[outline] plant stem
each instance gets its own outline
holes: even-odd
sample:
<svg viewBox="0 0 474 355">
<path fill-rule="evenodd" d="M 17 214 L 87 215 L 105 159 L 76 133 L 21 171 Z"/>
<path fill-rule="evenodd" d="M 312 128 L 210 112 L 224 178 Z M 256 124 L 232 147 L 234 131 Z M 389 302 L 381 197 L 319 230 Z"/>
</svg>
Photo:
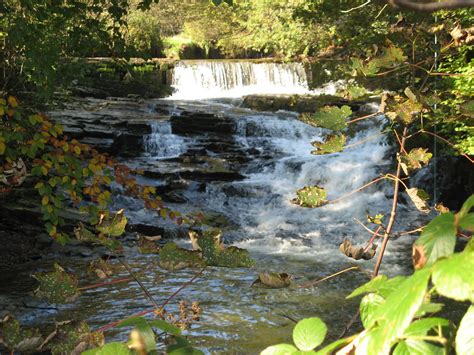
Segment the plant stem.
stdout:
<svg viewBox="0 0 474 355">
<path fill-rule="evenodd" d="M 298 288 L 305 288 L 316 285 L 317 284 L 324 281 L 328 280 L 344 273 L 352 270 L 356 270 L 361 269 L 357 266 L 354 266 L 347 268 L 337 272 L 333 274 L 314 281 L 301 285 L 298 286 Z"/>
<path fill-rule="evenodd" d="M 393 227 L 396 218 L 399 193 L 401 166 L 400 160 L 398 158 L 397 162 L 397 166 L 394 184 L 394 192 L 391 211 L 389 220 L 384 235 L 382 244 L 374 269 L 372 277 L 375 278 L 378 274 L 387 245 L 389 240 L 389 236 Z M 400 153 L 404 152 L 404 147 L 408 130 L 407 127 L 404 127 L 403 133 L 400 144 Z"/>
<path fill-rule="evenodd" d="M 81 287 L 78 288 L 79 291 L 82 291 L 96 288 L 109 285 L 121 283 L 130 281 L 135 280 L 131 277 L 127 278 L 123 278 L 110 281 L 106 282 L 99 283 L 85 286 Z"/>
</svg>

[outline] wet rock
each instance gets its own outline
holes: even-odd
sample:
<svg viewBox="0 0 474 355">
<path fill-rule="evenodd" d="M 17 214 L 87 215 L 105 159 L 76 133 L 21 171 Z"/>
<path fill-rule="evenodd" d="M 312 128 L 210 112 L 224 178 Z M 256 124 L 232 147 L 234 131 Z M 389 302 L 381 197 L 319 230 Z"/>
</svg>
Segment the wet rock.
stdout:
<svg viewBox="0 0 474 355">
<path fill-rule="evenodd" d="M 365 102 L 349 101 L 338 96 L 326 95 L 249 95 L 244 97 L 242 105 L 245 107 L 261 111 L 268 111 L 275 112 L 279 110 L 295 111 L 300 113 L 307 112 L 313 112 L 318 110 L 327 105 L 334 106 L 341 106 L 346 105 L 350 106 L 353 111 L 358 111 Z"/>
<path fill-rule="evenodd" d="M 200 135 L 208 133 L 212 133 L 226 135 L 230 135 L 236 133 L 236 123 L 231 119 L 223 117 L 219 117 L 213 114 L 207 113 L 192 112 L 184 111 L 181 115 L 177 116 L 175 115 L 170 118 L 173 134 L 188 135 Z"/>
</svg>

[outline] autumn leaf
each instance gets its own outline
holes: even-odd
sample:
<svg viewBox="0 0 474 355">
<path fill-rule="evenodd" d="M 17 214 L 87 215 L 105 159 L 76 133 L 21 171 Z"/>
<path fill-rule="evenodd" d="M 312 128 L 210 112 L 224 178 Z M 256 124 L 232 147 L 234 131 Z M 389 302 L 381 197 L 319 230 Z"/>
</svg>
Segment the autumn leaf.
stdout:
<svg viewBox="0 0 474 355">
<path fill-rule="evenodd" d="M 324 188 L 317 186 L 307 186 L 296 191 L 298 197 L 294 199 L 290 202 L 305 207 L 311 208 L 318 207 L 325 205 L 328 201 L 326 200 L 327 196 L 327 193 Z"/>
</svg>

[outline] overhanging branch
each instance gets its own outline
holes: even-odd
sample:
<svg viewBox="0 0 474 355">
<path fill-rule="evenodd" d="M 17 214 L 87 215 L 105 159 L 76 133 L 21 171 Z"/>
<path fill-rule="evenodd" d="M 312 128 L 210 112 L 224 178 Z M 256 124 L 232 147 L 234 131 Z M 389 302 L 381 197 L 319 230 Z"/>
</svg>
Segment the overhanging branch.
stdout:
<svg viewBox="0 0 474 355">
<path fill-rule="evenodd" d="M 440 2 L 426 2 L 424 3 L 420 2 L 408 0 L 388 0 L 388 3 L 393 6 L 412 10 L 419 11 L 430 12 L 434 12 L 440 10 L 448 10 L 474 7 L 474 0 L 451 0 Z"/>
</svg>

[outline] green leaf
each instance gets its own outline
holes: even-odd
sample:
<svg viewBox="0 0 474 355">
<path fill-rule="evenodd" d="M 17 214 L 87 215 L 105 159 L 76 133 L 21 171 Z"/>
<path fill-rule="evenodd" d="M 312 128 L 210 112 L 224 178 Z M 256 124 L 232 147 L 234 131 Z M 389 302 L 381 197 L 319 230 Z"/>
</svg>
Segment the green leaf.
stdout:
<svg viewBox="0 0 474 355">
<path fill-rule="evenodd" d="M 117 342 L 113 342 L 105 345 L 99 348 L 89 350 L 82 352 L 82 355 L 131 355 L 133 354 L 126 344 Z"/>
<path fill-rule="evenodd" d="M 432 154 L 428 152 L 428 149 L 424 148 L 415 148 L 410 150 L 409 154 L 403 154 L 400 158 L 400 163 L 403 170 L 406 175 L 409 175 L 410 172 L 421 168 L 425 165 L 428 164 L 432 156 Z M 425 193 L 421 196 L 425 200 L 427 199 L 426 196 L 430 197 Z M 422 191 L 424 190 L 419 190 Z"/>
<path fill-rule="evenodd" d="M 474 354 L 474 306 L 471 305 L 461 321 L 459 328 L 456 335 L 456 350 L 457 354 Z"/>
<path fill-rule="evenodd" d="M 147 324 L 147 320 L 145 318 L 136 316 L 135 317 L 131 317 L 124 320 L 118 324 L 117 323 L 117 327 L 133 327 Z"/>
<path fill-rule="evenodd" d="M 260 355 L 287 355 L 298 352 L 298 350 L 295 346 L 288 344 L 279 344 L 272 346 L 268 347 L 261 352 Z"/>
<path fill-rule="evenodd" d="M 344 149 L 344 146 L 346 142 L 346 136 L 341 134 L 342 135 L 331 135 L 327 136 L 324 142 L 314 142 L 310 143 L 318 150 L 311 151 L 311 154 L 318 155 L 328 154 L 340 152 Z"/>
<path fill-rule="evenodd" d="M 319 111 L 311 115 L 304 114 L 299 117 L 299 119 L 306 123 L 317 127 L 324 128 L 336 131 L 340 131 L 346 128 L 347 124 L 346 120 L 352 113 L 352 109 L 348 106 L 345 105 L 340 108 L 336 106 L 325 106 Z"/>
<path fill-rule="evenodd" d="M 144 345 L 147 352 L 148 353 L 152 352 L 156 350 L 156 342 L 155 335 L 152 328 L 151 327 L 146 321 L 145 324 L 137 324 L 134 329 L 133 331 L 137 332 L 139 338 L 135 340 Z"/>
<path fill-rule="evenodd" d="M 437 303 L 433 303 L 429 302 L 431 303 L 425 303 L 421 306 L 416 315 L 416 317 L 421 317 L 427 314 L 431 314 L 436 313 L 443 309 L 444 305 L 445 304 Z"/>
<path fill-rule="evenodd" d="M 385 298 L 386 298 L 404 282 L 408 278 L 405 276 L 399 276 L 389 279 L 384 275 L 379 275 L 372 280 L 356 289 L 348 296 L 345 298 L 351 298 L 366 293 L 376 293 Z"/>
<path fill-rule="evenodd" d="M 431 270 L 427 269 L 417 271 L 403 282 L 399 287 L 388 296 L 385 303 L 381 305 L 375 310 L 372 320 L 377 322 L 377 326 L 366 333 L 360 341 L 360 348 L 362 354 L 365 351 L 372 354 L 388 354 L 392 346 L 396 340 L 401 338 L 411 322 L 416 313 L 422 304 L 427 291 L 428 282 L 431 274 Z"/>
<path fill-rule="evenodd" d="M 416 336 L 423 336 L 427 335 L 430 330 L 436 327 L 442 327 L 449 326 L 449 321 L 445 319 L 436 317 L 426 318 L 417 320 L 410 324 L 410 325 L 406 330 L 404 334 L 405 337 Z"/>
<path fill-rule="evenodd" d="M 460 227 L 467 230 L 472 231 L 474 228 L 474 214 L 469 214 L 470 210 L 474 207 L 474 195 L 471 195 L 464 203 L 460 210 L 456 215 L 455 219 Z"/>
<path fill-rule="evenodd" d="M 374 322 L 373 316 L 376 309 L 385 302 L 385 299 L 381 296 L 377 294 L 373 293 L 369 293 L 362 298 L 359 308 L 360 310 L 360 317 L 363 324 L 366 329 L 370 328 Z"/>
<path fill-rule="evenodd" d="M 414 244 L 413 248 L 414 248 L 413 256 L 415 268 L 419 269 L 425 266 L 430 266 L 437 260 L 443 257 L 447 257 L 453 253 L 456 241 L 456 229 L 454 225 L 454 215 L 451 213 L 443 213 L 435 218 L 426 226 L 418 239 Z"/>
<path fill-rule="evenodd" d="M 469 301 L 474 302 L 474 271 L 474 253 L 470 250 L 465 250 L 464 252 L 453 255 L 447 259 L 438 261 L 433 268 L 433 275 L 432 280 L 437 292 L 441 295 L 459 301 Z"/>
<path fill-rule="evenodd" d="M 298 197 L 294 199 L 290 202 L 300 205 L 300 206 L 305 207 L 311 208 L 318 207 L 325 205 L 328 201 L 326 200 L 327 196 L 325 189 L 318 186 L 307 186 L 296 191 Z"/>
<path fill-rule="evenodd" d="M 183 248 L 178 247 L 175 243 L 169 242 L 162 247 L 159 252 L 160 259 L 159 263 L 160 267 L 171 271 L 178 270 L 190 267 L 201 267 L 205 265 L 204 261 L 201 257 L 199 251 L 195 250 L 187 250 Z"/>
<path fill-rule="evenodd" d="M 321 319 L 316 317 L 308 318 L 302 320 L 297 323 L 293 331 L 293 340 L 296 346 L 301 350 L 305 351 L 309 351 L 313 349 L 319 345 L 323 342 L 327 332 L 327 328 L 325 324 Z"/>
<path fill-rule="evenodd" d="M 39 283 L 39 287 L 34 292 L 35 296 L 41 298 L 45 298 L 52 303 L 64 303 L 73 302 L 80 294 L 78 287 L 78 280 L 74 275 L 66 273 L 64 269 L 58 264 L 54 264 L 55 271 L 48 273 L 37 273 L 32 275 Z"/>
<path fill-rule="evenodd" d="M 148 321 L 148 324 L 153 327 L 175 336 L 181 335 L 181 329 L 163 320 L 162 320 L 156 319 L 158 320 L 152 320 Z"/>
<path fill-rule="evenodd" d="M 416 339 L 410 339 L 410 338 L 400 342 L 394 349 L 393 355 L 444 355 L 445 353 L 444 348 L 437 346 L 422 340 Z"/>
<path fill-rule="evenodd" d="M 316 351 L 314 355 L 327 355 L 334 354 L 334 351 L 346 345 L 350 342 L 350 338 L 345 338 L 347 339 L 340 339 L 332 343 L 317 351 Z"/>
<path fill-rule="evenodd" d="M 116 237 L 120 236 L 125 232 L 125 228 L 127 224 L 127 219 L 123 213 L 125 211 L 121 210 L 115 214 L 113 218 L 103 218 L 100 224 L 96 225 L 97 230 L 102 233 L 111 237 Z"/>
</svg>

